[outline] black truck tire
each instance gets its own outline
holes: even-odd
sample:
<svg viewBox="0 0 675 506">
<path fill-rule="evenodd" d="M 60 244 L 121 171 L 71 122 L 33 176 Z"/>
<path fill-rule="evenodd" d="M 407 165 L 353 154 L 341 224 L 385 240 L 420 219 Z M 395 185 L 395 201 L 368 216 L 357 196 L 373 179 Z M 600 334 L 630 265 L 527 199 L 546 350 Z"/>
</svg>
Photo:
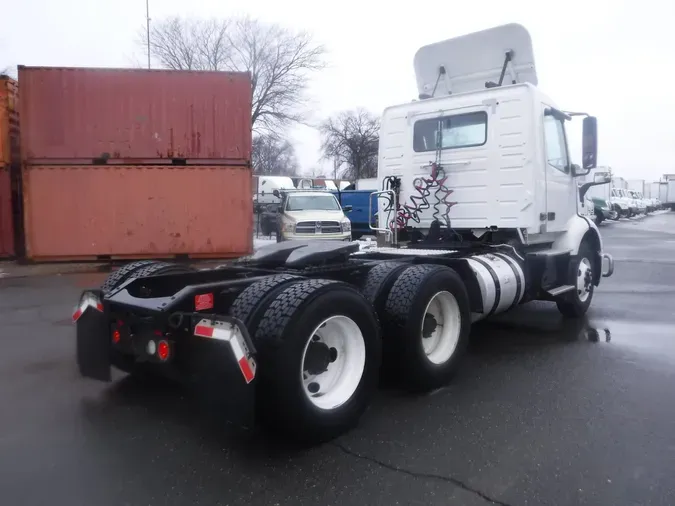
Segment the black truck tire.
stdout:
<svg viewBox="0 0 675 506">
<path fill-rule="evenodd" d="M 412 266 L 402 272 L 395 281 L 388 295 L 382 319 L 385 351 L 385 359 L 394 362 L 386 364 L 388 369 L 394 368 L 412 389 L 426 391 L 442 387 L 450 380 L 466 350 L 471 324 L 471 317 L 468 293 L 462 279 L 453 269 L 438 265 L 423 264 Z"/>
<path fill-rule="evenodd" d="M 237 318 L 245 324 L 251 336 L 254 337 L 261 319 L 270 303 L 275 299 L 276 295 L 286 287 L 290 283 L 299 281 L 305 279 L 298 276 L 286 274 L 275 275 L 270 276 L 249 286 L 240 293 L 233 303 L 230 309 L 230 316 Z"/>
<path fill-rule="evenodd" d="M 109 292 L 120 285 L 130 277 L 133 272 L 141 268 L 157 262 L 153 260 L 140 260 L 122 266 L 118 269 L 114 271 L 109 275 L 101 286 L 101 290 L 105 293 Z"/>
<path fill-rule="evenodd" d="M 143 267 L 133 272 L 133 277 L 138 278 L 163 275 L 166 274 L 175 274 L 192 272 L 194 269 L 187 265 L 177 264 L 159 261 Z"/>
<path fill-rule="evenodd" d="M 373 304 L 380 319 L 383 317 L 384 306 L 388 295 L 391 288 L 401 272 L 413 264 L 391 261 L 378 264 L 369 271 L 362 287 L 362 292 L 365 298 Z"/>
<path fill-rule="evenodd" d="M 587 311 L 590 306 L 594 292 L 593 275 L 592 271 L 594 254 L 592 249 L 587 242 L 583 242 L 580 247 L 573 264 L 570 268 L 570 279 L 569 283 L 575 286 L 575 289 L 563 295 L 556 303 L 560 313 L 567 317 L 577 318 L 583 316 Z M 585 279 L 585 288 L 580 291 L 578 288 L 578 278 L 583 275 Z"/>
<path fill-rule="evenodd" d="M 295 440 L 313 444 L 330 440 L 356 425 L 369 404 L 377 385 L 381 358 L 381 342 L 378 322 L 372 305 L 355 289 L 346 283 L 321 279 L 310 279 L 291 284 L 279 293 L 268 307 L 257 329 L 254 340 L 258 351 L 259 362 L 257 392 L 257 410 L 260 422 L 269 428 Z"/>
</svg>

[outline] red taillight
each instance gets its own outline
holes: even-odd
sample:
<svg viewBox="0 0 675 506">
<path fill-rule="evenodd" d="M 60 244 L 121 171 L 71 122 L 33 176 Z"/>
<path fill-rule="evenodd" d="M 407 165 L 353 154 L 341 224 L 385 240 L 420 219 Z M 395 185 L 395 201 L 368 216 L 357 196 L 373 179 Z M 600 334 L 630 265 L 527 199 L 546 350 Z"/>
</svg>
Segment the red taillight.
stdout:
<svg viewBox="0 0 675 506">
<path fill-rule="evenodd" d="M 158 342 L 157 349 L 157 354 L 160 360 L 165 361 L 169 358 L 170 352 L 170 347 L 167 341 L 162 340 Z"/>
<path fill-rule="evenodd" d="M 112 339 L 113 343 L 118 344 L 121 339 L 121 334 L 119 330 L 114 330 L 112 334 Z"/>
<path fill-rule="evenodd" d="M 214 293 L 207 293 L 205 294 L 195 295 L 195 311 L 201 311 L 211 309 L 214 307 Z"/>
</svg>

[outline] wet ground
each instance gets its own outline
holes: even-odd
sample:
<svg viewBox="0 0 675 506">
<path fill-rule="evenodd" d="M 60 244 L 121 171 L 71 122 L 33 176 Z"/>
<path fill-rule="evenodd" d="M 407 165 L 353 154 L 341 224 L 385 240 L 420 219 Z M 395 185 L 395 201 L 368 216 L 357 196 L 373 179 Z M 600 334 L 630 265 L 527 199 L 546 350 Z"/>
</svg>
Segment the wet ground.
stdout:
<svg viewBox="0 0 675 506">
<path fill-rule="evenodd" d="M 675 402 L 675 213 L 602 226 L 605 248 L 617 259 L 615 276 L 602 281 L 587 321 L 565 324 L 550 304 L 528 305 L 500 320 L 475 326 L 469 355 L 452 385 L 425 397 L 412 397 L 394 389 L 383 389 L 357 429 L 328 445 L 307 450 L 285 446 L 253 431 L 242 431 L 203 414 L 190 399 L 167 387 L 143 385 L 121 376 L 111 386 L 78 378 L 74 362 L 73 329 L 68 320 L 80 287 L 98 283 L 104 273 L 0 280 L 0 504 L 12 506 L 58 504 L 71 506 L 146 505 L 288 505 L 316 504 L 525 505 L 581 504 L 596 505 L 675 505 Z"/>
</svg>

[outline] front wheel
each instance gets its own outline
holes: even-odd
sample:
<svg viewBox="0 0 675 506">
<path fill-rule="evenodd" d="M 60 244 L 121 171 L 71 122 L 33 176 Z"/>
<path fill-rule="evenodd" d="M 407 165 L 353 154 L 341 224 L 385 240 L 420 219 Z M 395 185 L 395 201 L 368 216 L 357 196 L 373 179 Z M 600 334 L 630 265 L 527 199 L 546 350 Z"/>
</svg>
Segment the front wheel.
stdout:
<svg viewBox="0 0 675 506">
<path fill-rule="evenodd" d="M 558 309 L 564 316 L 573 317 L 580 317 L 584 315 L 590 306 L 593 296 L 595 287 L 593 283 L 593 260 L 594 253 L 587 243 L 582 243 L 573 266 L 571 267 L 570 282 L 575 288 L 571 291 L 565 294 L 562 299 L 556 301 Z"/>
</svg>

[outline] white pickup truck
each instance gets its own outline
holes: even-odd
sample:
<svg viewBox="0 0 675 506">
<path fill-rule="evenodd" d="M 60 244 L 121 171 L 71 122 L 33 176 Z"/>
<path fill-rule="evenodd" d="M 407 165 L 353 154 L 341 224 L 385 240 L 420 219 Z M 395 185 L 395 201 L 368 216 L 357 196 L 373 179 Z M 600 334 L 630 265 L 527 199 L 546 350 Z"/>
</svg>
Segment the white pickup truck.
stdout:
<svg viewBox="0 0 675 506">
<path fill-rule="evenodd" d="M 351 212 L 351 206 L 342 207 L 335 195 L 327 191 L 307 190 L 279 191 L 280 199 L 278 213 L 277 242 L 292 240 L 326 240 L 351 241 L 351 222 L 345 214 Z"/>
</svg>

